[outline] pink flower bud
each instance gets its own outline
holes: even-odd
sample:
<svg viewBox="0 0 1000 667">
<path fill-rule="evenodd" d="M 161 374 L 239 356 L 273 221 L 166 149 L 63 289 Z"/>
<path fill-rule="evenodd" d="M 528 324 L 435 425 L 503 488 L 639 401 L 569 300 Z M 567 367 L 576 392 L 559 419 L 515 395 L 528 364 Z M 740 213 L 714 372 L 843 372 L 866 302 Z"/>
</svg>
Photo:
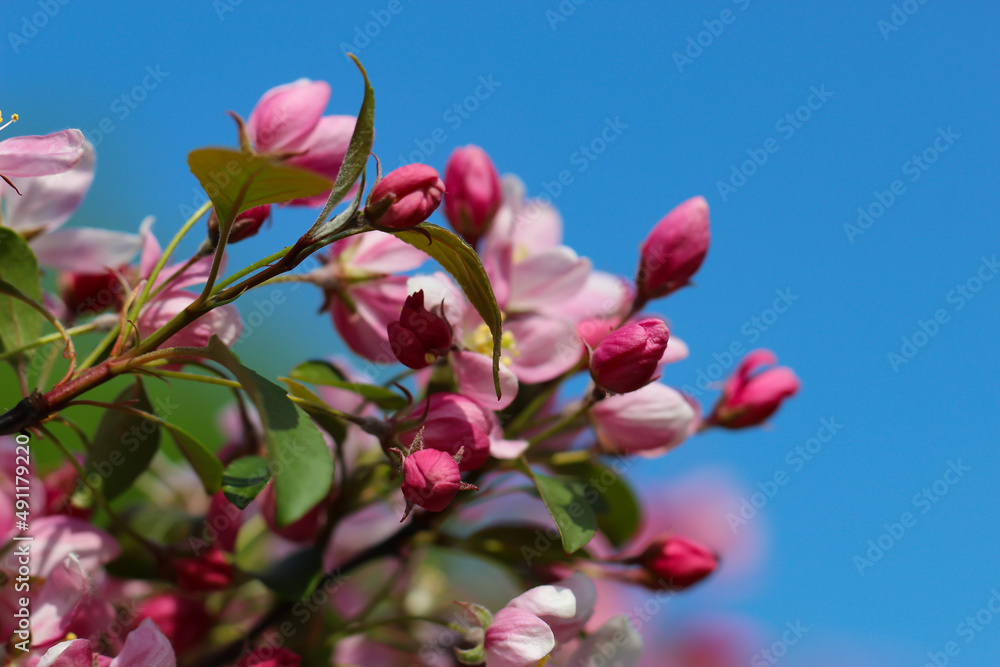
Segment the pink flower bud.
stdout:
<svg viewBox="0 0 1000 667">
<path fill-rule="evenodd" d="M 408 502 L 434 512 L 442 511 L 452 502 L 461 487 L 461 482 L 459 466 L 451 454 L 434 449 L 421 449 L 406 457 L 403 463 L 403 475 L 402 492 Z"/>
<path fill-rule="evenodd" d="M 478 241 L 488 230 L 503 200 L 503 189 L 497 169 L 485 151 L 478 146 L 468 145 L 454 150 L 446 165 L 445 178 L 446 195 L 444 201 L 445 215 L 452 226 L 474 248 Z"/>
<path fill-rule="evenodd" d="M 663 321 L 653 318 L 648 318 L 635 323 L 625 325 L 610 334 L 596 347 L 591 356 L 591 374 L 597 384 L 601 387 L 620 394 L 634 391 L 647 384 L 652 378 L 667 347 L 670 332 Z"/>
<path fill-rule="evenodd" d="M 227 243 L 235 243 L 256 235 L 270 214 L 271 206 L 267 204 L 248 209 L 238 214 L 234 221 L 228 237 Z M 213 208 L 208 221 L 209 237 L 213 244 L 218 244 L 220 234 L 218 218 L 215 210 Z"/>
<path fill-rule="evenodd" d="M 235 578 L 234 570 L 220 549 L 214 547 L 197 558 L 178 558 L 174 563 L 177 585 L 182 590 L 192 592 L 202 592 L 223 590 L 231 586 Z"/>
<path fill-rule="evenodd" d="M 599 442 L 609 452 L 640 453 L 646 456 L 655 456 L 663 453 L 683 442 L 688 436 L 691 423 L 695 418 L 694 409 L 678 391 L 659 383 L 651 383 L 633 392 L 608 397 L 600 401 L 590 409 L 590 418 Z"/>
<path fill-rule="evenodd" d="M 283 648 L 268 645 L 254 649 L 238 663 L 237 667 L 299 667 L 302 659 L 299 655 L 295 654 L 288 650 Z"/>
<path fill-rule="evenodd" d="M 184 655 L 208 636 L 214 622 L 203 602 L 199 599 L 170 594 L 160 594 L 152 597 L 143 602 L 138 611 L 137 620 L 151 619 L 170 642 L 176 652 Z"/>
<path fill-rule="evenodd" d="M 452 342 L 452 333 L 447 321 L 439 315 L 429 311 L 424 306 L 424 292 L 421 290 L 408 296 L 402 308 L 399 321 L 390 322 L 387 326 L 388 339 L 393 353 L 400 362 L 411 369 L 421 369 L 431 364 L 437 357 L 447 354 Z"/>
<path fill-rule="evenodd" d="M 639 559 L 648 576 L 645 583 L 652 588 L 671 590 L 683 590 L 699 582 L 713 572 L 718 567 L 718 557 L 713 551 L 701 544 L 683 536 L 670 535 L 659 538 L 648 546 Z"/>
<path fill-rule="evenodd" d="M 640 295 L 646 299 L 664 296 L 686 285 L 702 264 L 708 249 L 710 239 L 708 203 L 700 196 L 688 200 L 678 206 L 657 223 L 641 247 L 641 258 L 636 280 Z"/>
<path fill-rule="evenodd" d="M 554 649 L 555 641 L 552 631 L 544 621 L 528 611 L 515 607 L 505 607 L 495 614 L 492 623 L 485 633 L 484 645 L 487 665 L 491 667 L 534 667 Z"/>
<path fill-rule="evenodd" d="M 746 356 L 736 371 L 724 385 L 722 395 L 706 423 L 733 429 L 754 426 L 760 424 L 775 412 L 784 400 L 796 394 L 801 384 L 793 371 L 786 367 L 775 367 L 754 373 L 763 366 L 774 365 L 778 358 L 769 350 L 759 348 Z"/>
<path fill-rule="evenodd" d="M 411 228 L 427 219 L 440 204 L 443 196 L 444 186 L 437 171 L 428 165 L 416 163 L 404 166 L 388 174 L 373 188 L 369 196 L 369 205 L 365 210 L 370 216 L 368 221 L 379 226 L 399 230 Z"/>
<path fill-rule="evenodd" d="M 459 466 L 462 472 L 478 468 L 488 460 L 490 452 L 490 434 L 494 424 L 490 414 L 476 402 L 460 394 L 441 392 L 432 395 L 429 399 L 426 418 L 423 423 L 423 446 L 456 455 L 460 449 L 464 452 Z M 399 435 L 401 443 L 409 447 L 417 433 L 417 428 Z M 424 412 L 424 405 L 420 403 L 406 419 L 418 419 Z"/>
</svg>

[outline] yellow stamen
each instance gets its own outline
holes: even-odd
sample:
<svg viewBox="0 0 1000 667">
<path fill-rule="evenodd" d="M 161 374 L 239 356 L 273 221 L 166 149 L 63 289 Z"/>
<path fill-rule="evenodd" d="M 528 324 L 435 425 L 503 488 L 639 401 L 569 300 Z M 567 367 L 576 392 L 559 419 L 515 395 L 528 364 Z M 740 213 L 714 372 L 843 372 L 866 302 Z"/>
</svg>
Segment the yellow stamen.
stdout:
<svg viewBox="0 0 1000 667">
<path fill-rule="evenodd" d="M 476 328 L 471 336 L 471 349 L 485 355 L 491 355 L 493 347 L 493 337 L 487 324 L 483 323 Z M 512 331 L 503 331 L 501 338 L 501 348 L 510 354 L 504 355 L 501 360 L 503 364 L 509 366 L 512 364 L 510 357 L 518 357 L 521 352 L 517 349 L 516 340 Z"/>
<path fill-rule="evenodd" d="M 77 639 L 78 637 L 75 633 L 71 632 L 70 632 L 66 634 L 64 641 L 72 641 Z"/>
<path fill-rule="evenodd" d="M 0 130 L 2 130 L 11 124 L 19 120 L 19 115 L 15 113 L 11 115 L 11 119 L 6 123 L 0 126 Z M 3 123 L 2 111 L 0 113 L 0 123 Z"/>
</svg>

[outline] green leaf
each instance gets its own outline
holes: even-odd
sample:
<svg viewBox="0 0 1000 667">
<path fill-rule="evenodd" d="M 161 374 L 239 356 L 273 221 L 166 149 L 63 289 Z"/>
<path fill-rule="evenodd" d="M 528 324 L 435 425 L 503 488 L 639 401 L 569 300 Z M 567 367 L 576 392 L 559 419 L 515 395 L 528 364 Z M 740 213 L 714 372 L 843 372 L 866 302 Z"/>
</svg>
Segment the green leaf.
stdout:
<svg viewBox="0 0 1000 667">
<path fill-rule="evenodd" d="M 374 116 L 375 104 L 374 93 L 367 74 L 360 62 L 353 54 L 349 54 L 362 74 L 364 81 L 364 95 L 362 105 L 359 111 L 354 131 L 331 193 L 327 206 L 334 206 L 344 198 L 364 171 L 372 149 L 374 138 Z"/>
<path fill-rule="evenodd" d="M 291 379 L 342 389 L 356 393 L 374 403 L 379 407 L 385 410 L 397 410 L 405 407 L 408 403 L 407 399 L 387 388 L 374 385 L 353 382 L 347 379 L 339 369 L 325 361 L 314 360 L 305 362 L 295 367 L 290 374 Z"/>
<path fill-rule="evenodd" d="M 268 461 L 264 457 L 254 456 L 247 456 L 236 459 L 227 466 L 222 477 L 222 488 L 224 495 L 230 502 L 241 510 L 246 508 L 264 488 L 271 477 Z"/>
<path fill-rule="evenodd" d="M 206 492 L 210 495 L 214 495 L 221 487 L 223 472 L 222 463 L 214 453 L 209 450 L 199 441 L 182 429 L 168 422 L 162 421 L 161 426 L 167 430 L 171 435 L 178 448 L 192 466 L 201 481 Z"/>
<path fill-rule="evenodd" d="M 238 213 L 256 206 L 283 202 L 312 196 L 322 193 L 331 187 L 330 180 L 313 172 L 283 163 L 274 157 L 244 153 L 237 150 L 221 148 L 205 148 L 192 151 L 187 158 L 190 169 L 199 181 L 212 202 L 218 216 L 221 232 L 225 234 Z"/>
<path fill-rule="evenodd" d="M 302 406 L 303 410 L 307 412 L 320 427 L 334 438 L 336 443 L 343 444 L 347 435 L 347 423 L 327 411 L 318 409 L 312 409 L 308 406 Z M 284 382 L 289 386 L 289 394 L 319 404 L 325 404 L 323 400 L 303 385 L 291 379 L 283 378 Z"/>
<path fill-rule="evenodd" d="M 291 401 L 281 387 L 242 365 L 239 360 L 218 338 L 213 336 L 206 350 L 207 355 L 233 373 L 257 408 L 261 419 L 275 483 L 276 519 L 279 526 L 287 526 L 299 519 L 318 503 L 327 497 L 331 486 L 334 470 L 333 459 L 319 430 L 304 411 Z"/>
<path fill-rule="evenodd" d="M 636 534 L 641 524 L 641 506 L 627 480 L 612 469 L 598 463 L 590 462 L 560 466 L 555 470 L 560 474 L 569 475 L 578 480 L 583 486 L 584 497 L 590 502 L 596 514 L 597 525 L 600 530 L 615 547 L 620 547 Z"/>
<path fill-rule="evenodd" d="M 16 232 L 7 228 L 0 227 L 0 279 L 10 284 L 26 296 L 38 302 L 44 300 L 37 261 L 25 240 Z M 2 292 L 0 296 L 0 350 L 13 350 L 32 342 L 41 336 L 44 317 L 30 305 L 11 295 Z"/>
<path fill-rule="evenodd" d="M 263 572 L 256 575 L 258 579 L 269 588 L 289 600 L 303 600 L 309 595 L 318 583 L 322 575 L 322 555 L 317 549 L 310 547 L 294 553 L 283 560 L 273 565 Z"/>
<path fill-rule="evenodd" d="M 550 477 L 545 475 L 535 474 L 534 479 L 540 496 L 554 520 L 559 531 L 564 549 L 568 553 L 572 553 L 584 547 L 596 535 L 596 517 L 593 509 L 587 501 L 581 485 L 578 480 L 571 478 Z"/>
<path fill-rule="evenodd" d="M 472 534 L 462 542 L 462 548 L 479 553 L 508 564 L 521 563 L 528 568 L 537 566 L 538 563 L 547 564 L 566 561 L 566 555 L 562 549 L 553 549 L 552 539 L 558 538 L 546 534 L 546 529 L 533 525 L 500 524 L 485 528 Z M 578 556 L 589 557 L 586 551 L 578 552 Z"/>
<path fill-rule="evenodd" d="M 501 351 L 502 319 L 499 307 L 488 277 L 477 253 L 460 237 L 442 227 L 424 222 L 412 229 L 395 232 L 397 237 L 428 254 L 435 260 L 456 280 L 489 328 L 493 338 L 493 371 L 497 398 L 501 396 L 499 369 Z"/>
<path fill-rule="evenodd" d="M 86 463 L 87 475 L 94 475 L 105 498 L 110 500 L 124 493 L 148 467 L 160 444 L 160 426 L 157 420 L 120 410 L 107 409 L 97 429 Z M 154 414 L 154 410 L 140 378 L 136 377 L 135 382 L 119 394 L 113 401 L 117 404 L 126 404 L 135 409 Z"/>
</svg>

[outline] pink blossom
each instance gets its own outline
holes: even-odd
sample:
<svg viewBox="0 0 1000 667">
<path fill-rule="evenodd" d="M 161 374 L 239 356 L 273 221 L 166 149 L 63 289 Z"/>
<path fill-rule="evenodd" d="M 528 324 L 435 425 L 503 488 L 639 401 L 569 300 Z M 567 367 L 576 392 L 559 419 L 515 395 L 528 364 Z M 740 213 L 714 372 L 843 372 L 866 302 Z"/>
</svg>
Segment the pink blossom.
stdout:
<svg viewBox="0 0 1000 667">
<path fill-rule="evenodd" d="M 215 546 L 204 553 L 196 557 L 177 558 L 173 563 L 178 587 L 184 591 L 199 592 L 223 590 L 231 586 L 235 578 L 235 571 L 222 551 Z"/>
<path fill-rule="evenodd" d="M 669 336 L 668 328 L 660 319 L 650 318 L 635 323 L 627 324 L 605 337 L 592 353 L 590 366 L 591 374 L 598 386 L 619 393 L 627 393 L 642 387 L 651 380 L 667 347 Z"/>
<path fill-rule="evenodd" d="M 770 350 L 758 349 L 747 355 L 725 385 L 721 396 L 707 423 L 733 429 L 758 425 L 772 415 L 786 399 L 797 393 L 800 383 L 793 371 L 786 367 L 774 367 L 761 370 L 763 366 L 770 366 L 777 363 L 777 358 Z"/>
<path fill-rule="evenodd" d="M 329 83 L 300 79 L 292 83 L 277 86 L 264 94 L 251 113 L 246 124 L 247 133 L 259 153 L 294 154 L 286 160 L 290 164 L 304 168 L 334 180 L 343 162 L 356 122 L 355 117 L 342 115 L 322 116 L 330 97 L 331 91 Z M 320 206 L 326 202 L 329 192 L 312 197 L 290 201 L 288 205 Z"/>
<path fill-rule="evenodd" d="M 496 167 L 483 149 L 472 144 L 454 149 L 445 167 L 445 216 L 456 231 L 474 247 L 489 228 L 503 199 L 502 185 Z"/>
<path fill-rule="evenodd" d="M 534 667 L 555 648 L 555 640 L 552 630 L 542 619 L 530 612 L 516 607 L 506 607 L 495 613 L 492 623 L 485 633 L 485 642 L 486 664 L 490 667 Z"/>
<path fill-rule="evenodd" d="M 641 454 L 645 456 L 657 456 L 682 443 L 688 436 L 690 423 L 695 417 L 693 409 L 680 393 L 660 383 L 652 383 L 630 393 L 610 396 L 600 401 L 590 409 L 590 418 L 599 441 L 607 451 Z"/>
<path fill-rule="evenodd" d="M 374 225 L 399 230 L 411 228 L 426 220 L 440 204 L 444 193 L 444 185 L 437 171 L 428 165 L 416 163 L 403 166 L 387 175 L 375 185 L 369 196 L 370 202 L 365 211 L 369 221 Z"/>
<path fill-rule="evenodd" d="M 646 298 L 662 297 L 686 285 L 701 266 L 707 252 L 710 240 L 708 206 L 704 197 L 695 197 L 680 204 L 656 224 L 641 247 L 641 257 L 636 279 L 640 293 Z"/>
<path fill-rule="evenodd" d="M 138 609 L 138 620 L 150 619 L 169 641 L 175 651 L 183 655 L 196 646 L 209 635 L 214 620 L 201 599 L 170 593 L 164 593 L 147 598 Z"/>
</svg>

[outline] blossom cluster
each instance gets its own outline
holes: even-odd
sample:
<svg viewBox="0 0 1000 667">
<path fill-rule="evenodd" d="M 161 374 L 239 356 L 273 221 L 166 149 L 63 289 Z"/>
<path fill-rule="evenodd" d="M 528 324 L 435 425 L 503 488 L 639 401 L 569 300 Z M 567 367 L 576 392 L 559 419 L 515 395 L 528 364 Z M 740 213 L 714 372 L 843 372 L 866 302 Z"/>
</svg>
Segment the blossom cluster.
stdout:
<svg viewBox="0 0 1000 667">
<path fill-rule="evenodd" d="M 25 399 L 0 418 L 0 604 L 13 612 L 0 620 L 6 663 L 35 667 L 108 666 L 116 667 L 476 664 L 499 667 L 668 664 L 667 656 L 650 654 L 629 610 L 612 611 L 620 589 L 680 594 L 722 569 L 718 543 L 674 527 L 650 535 L 659 507 L 643 505 L 624 472 L 636 458 L 658 458 L 710 428 L 742 429 L 763 424 L 799 389 L 799 380 L 768 350 L 753 350 L 724 384 L 710 410 L 660 380 L 689 350 L 653 304 L 690 285 L 710 249 L 709 207 L 702 196 L 683 201 L 652 226 L 641 245 L 632 279 L 601 270 L 563 243 L 563 220 L 551 203 L 530 197 L 516 176 L 502 176 L 486 151 L 473 145 L 455 149 L 441 171 L 422 163 L 370 174 L 375 102 L 365 74 L 365 98 L 358 115 L 325 115 L 332 91 L 326 82 L 301 80 L 266 91 L 245 121 L 235 114 L 238 149 L 196 149 L 188 161 L 208 200 L 164 245 L 151 217 L 131 233 L 66 225 L 95 177 L 95 150 L 77 129 L 0 141 L 0 303 L 13 326 L 0 326 L 0 359 L 10 362 Z M 247 368 L 230 349 L 243 328 L 236 302 L 246 292 L 291 281 L 315 285 L 317 304 L 355 359 L 304 360 L 277 383 Z M 177 411 L 156 405 L 154 377 L 178 386 L 198 381 L 237 398 L 218 418 L 224 441 L 210 448 L 173 423 Z M 225 277 L 227 245 L 267 236 L 266 223 L 288 207 L 322 209 L 297 242 Z M 64 455 L 64 462 L 46 470 L 17 463 L 17 433 Z M 179 242 L 204 219 L 204 241 L 188 259 L 175 258 Z M 74 407 L 101 411 L 96 433 L 77 425 Z M 121 393 L 109 403 L 88 393 L 108 383 Z M 19 564 L 13 545 L 30 537 L 32 557 Z M 177 457 L 158 451 L 165 433 L 177 444 Z M 24 596 L 31 614 L 22 622 L 12 614 Z M 12 519 L 21 507 L 31 509 L 30 526 Z M 311 255 L 321 261 L 310 271 L 293 270 Z M 30 488 L 29 498 L 15 502 L 14 486 Z"/>
</svg>

